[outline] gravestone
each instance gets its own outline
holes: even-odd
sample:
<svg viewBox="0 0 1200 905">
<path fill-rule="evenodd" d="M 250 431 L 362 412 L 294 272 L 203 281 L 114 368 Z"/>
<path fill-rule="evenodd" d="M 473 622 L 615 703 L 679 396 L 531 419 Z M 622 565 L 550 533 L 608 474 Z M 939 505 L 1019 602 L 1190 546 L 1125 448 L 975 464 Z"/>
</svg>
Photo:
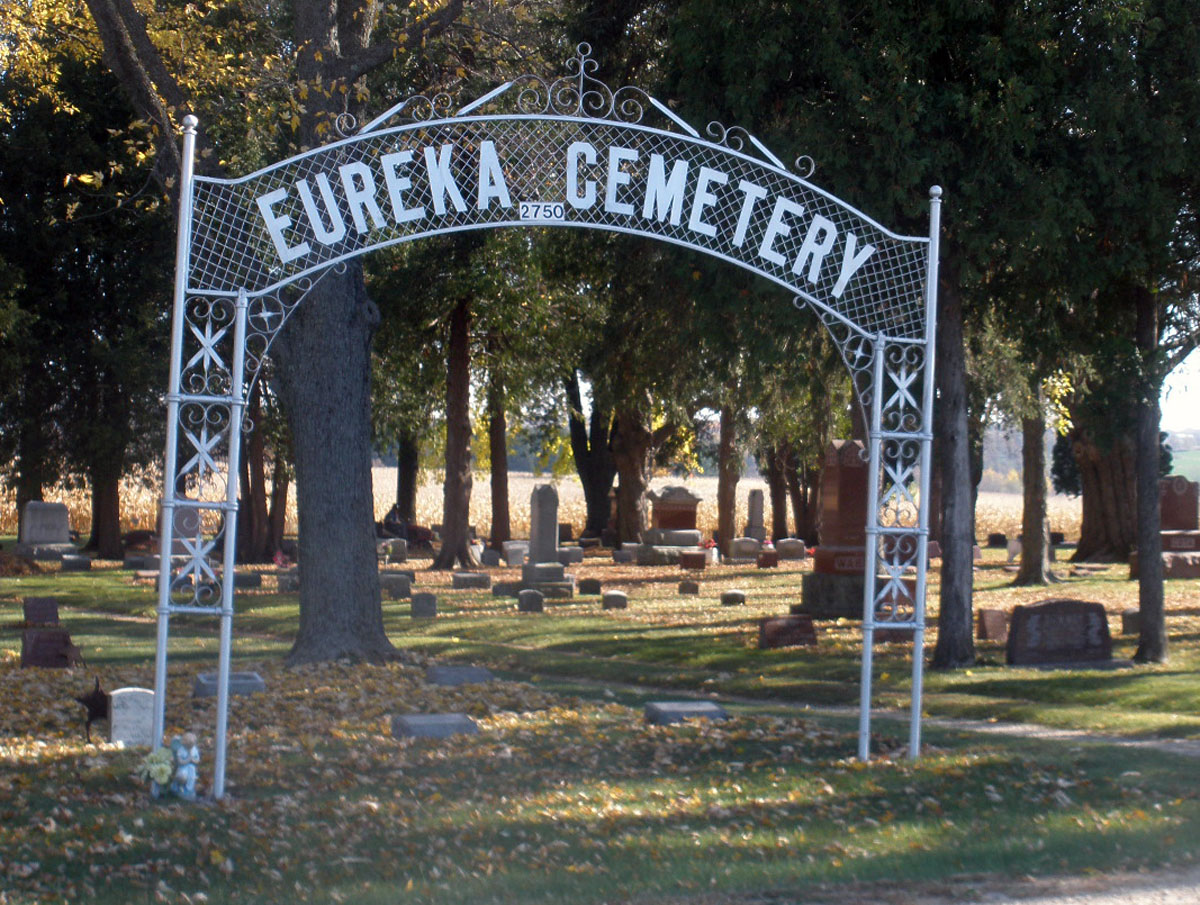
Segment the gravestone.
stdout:
<svg viewBox="0 0 1200 905">
<path fill-rule="evenodd" d="M 70 539 L 69 513 L 65 504 L 36 501 L 27 501 L 22 511 L 21 529 L 18 543 L 13 546 L 14 554 L 35 559 L 58 559 L 62 554 L 72 555 L 78 551 Z"/>
<path fill-rule="evenodd" d="M 1200 483 L 1189 481 L 1185 476 L 1173 475 L 1160 480 L 1160 526 L 1163 531 L 1173 530 L 1192 531 L 1200 529 Z"/>
<path fill-rule="evenodd" d="M 452 573 L 452 589 L 481 589 L 488 590 L 491 586 L 491 577 L 484 573 L 462 571 Z"/>
<path fill-rule="evenodd" d="M 504 560 L 508 567 L 523 565 L 529 549 L 529 544 L 525 542 L 507 541 L 502 544 Z"/>
<path fill-rule="evenodd" d="M 775 542 L 775 548 L 777 552 L 779 559 L 788 561 L 797 560 L 805 560 L 807 553 L 805 544 L 803 539 L 793 538 L 782 538 Z"/>
<path fill-rule="evenodd" d="M 1200 553 L 1192 552 L 1185 553 L 1162 553 L 1163 565 L 1163 575 L 1165 579 L 1191 579 L 1200 578 Z"/>
<path fill-rule="evenodd" d="M 455 687 L 471 684 L 485 684 L 495 680 L 495 675 L 486 667 L 436 664 L 429 666 L 426 670 L 426 681 L 434 685 L 448 687 Z"/>
<path fill-rule="evenodd" d="M 57 627 L 59 623 L 59 603 L 57 597 L 26 597 L 23 602 L 23 618 L 26 626 L 44 626 Z"/>
<path fill-rule="evenodd" d="M 632 564 L 635 560 L 635 550 L 618 549 L 613 551 L 612 556 L 613 562 L 617 564 Z"/>
<path fill-rule="evenodd" d="M 527 613 L 542 613 L 544 610 L 544 603 L 545 597 L 541 591 L 532 589 L 524 589 L 519 592 L 518 597 L 518 612 Z"/>
<path fill-rule="evenodd" d="M 265 681 L 259 673 L 251 671 L 229 673 L 229 696 L 246 696 L 267 691 Z M 194 698 L 202 698 L 215 697 L 218 693 L 219 675 L 215 673 L 199 673 L 194 680 L 192 694 Z"/>
<path fill-rule="evenodd" d="M 461 713 L 449 713 L 445 714 L 409 714 L 392 717 L 391 726 L 392 738 L 424 738 L 443 739 L 462 734 L 472 735 L 480 733 L 477 725 L 468 715 Z"/>
<path fill-rule="evenodd" d="M 1122 610 L 1121 617 L 1121 632 L 1125 635 L 1140 635 L 1141 629 L 1141 614 L 1139 609 L 1133 608 Z"/>
<path fill-rule="evenodd" d="M 626 593 L 621 591 L 608 591 L 603 593 L 602 600 L 602 608 L 606 610 L 615 609 L 626 609 L 628 606 L 628 598 Z"/>
<path fill-rule="evenodd" d="M 645 545 L 668 547 L 697 547 L 701 542 L 701 532 L 696 529 L 662 529 L 652 528 L 642 532 L 642 538 Z"/>
<path fill-rule="evenodd" d="M 122 743 L 127 747 L 155 747 L 153 733 L 154 703 L 154 692 L 148 689 L 135 687 L 127 687 L 113 690 L 109 696 L 109 742 Z"/>
<path fill-rule="evenodd" d="M 646 494 L 652 505 L 651 524 L 653 529 L 694 531 L 697 527 L 697 509 L 701 498 L 682 486 L 665 486 L 658 493 L 652 492 Z"/>
<path fill-rule="evenodd" d="M 92 567 L 92 560 L 89 556 L 76 554 L 63 554 L 60 559 L 62 572 L 79 572 L 90 571 Z"/>
<path fill-rule="evenodd" d="M 380 590 L 391 599 L 400 599 L 409 597 L 411 593 L 412 578 L 406 573 L 385 571 L 379 573 Z M 280 579 L 282 591 L 283 579 Z"/>
<path fill-rule="evenodd" d="M 862 442 L 851 440 L 835 440 L 826 449 L 821 479 L 820 544 L 815 550 L 814 572 L 861 577 L 864 567 L 866 535 L 868 469 L 862 455 Z"/>
<path fill-rule="evenodd" d="M 987 536 L 987 546 L 990 548 L 1006 548 L 1008 540 L 1006 534 L 996 532 L 998 533 L 989 533 Z"/>
<path fill-rule="evenodd" d="M 20 658 L 20 664 L 22 668 L 38 667 L 43 668 L 69 668 L 83 663 L 80 649 L 72 643 L 70 634 L 66 629 L 57 627 L 29 628 L 22 632 L 22 646 Z"/>
<path fill-rule="evenodd" d="M 746 603 L 746 594 L 744 590 L 733 589 L 722 592 L 720 599 L 720 604 L 724 606 L 741 605 Z"/>
<path fill-rule="evenodd" d="M 558 496 L 556 488 L 549 484 L 541 484 L 533 489 L 530 502 L 531 528 L 528 556 L 531 563 L 558 562 Z"/>
<path fill-rule="evenodd" d="M 728 713 L 720 705 L 710 701 L 663 701 L 646 703 L 644 711 L 644 718 L 647 723 L 654 725 L 669 725 L 693 719 L 725 720 L 729 718 Z"/>
<path fill-rule="evenodd" d="M 411 612 L 411 618 L 435 618 L 438 614 L 436 594 L 428 592 L 419 592 L 412 595 Z"/>
<path fill-rule="evenodd" d="M 498 597 L 516 597 L 524 587 L 523 582 L 517 581 L 501 581 L 493 584 L 492 589 L 493 596 Z"/>
<path fill-rule="evenodd" d="M 762 489 L 755 489 L 750 491 L 748 499 L 748 519 L 744 534 L 757 540 L 761 543 L 766 541 L 766 532 L 764 520 L 764 495 Z"/>
<path fill-rule="evenodd" d="M 485 567 L 499 567 L 501 563 L 501 553 L 494 549 L 486 547 L 480 557 L 481 565 Z"/>
<path fill-rule="evenodd" d="M 295 593 L 299 591 L 300 587 L 300 578 L 298 568 L 287 569 L 276 573 L 277 581 L 277 588 L 280 593 Z"/>
<path fill-rule="evenodd" d="M 791 615 L 780 617 L 770 617 L 760 620 L 759 627 L 758 645 L 760 649 L 773 649 L 796 646 L 814 645 L 818 642 L 812 617 L 808 615 Z"/>
<path fill-rule="evenodd" d="M 262 577 L 260 573 L 248 571 L 235 571 L 233 583 L 234 587 L 238 589 L 254 589 L 261 588 L 262 584 Z"/>
<path fill-rule="evenodd" d="M 698 595 L 700 591 L 700 587 L 699 582 L 692 580 L 684 580 L 679 583 L 677 592 L 681 595 Z"/>
<path fill-rule="evenodd" d="M 762 542 L 755 538 L 749 537 L 733 538 L 729 546 L 729 559 L 732 563 L 743 562 L 756 562 L 758 554 L 762 551 Z"/>
<path fill-rule="evenodd" d="M 976 637 L 980 640 L 987 640 L 1006 643 L 1009 634 L 1007 613 L 1002 610 L 991 608 L 981 608 L 977 614 Z"/>
<path fill-rule="evenodd" d="M 763 551 L 758 554 L 757 561 L 757 567 L 761 569 L 778 567 L 779 561 L 779 557 L 778 552 L 772 548 Z"/>
<path fill-rule="evenodd" d="M 1200 552 L 1200 530 L 1163 530 L 1161 534 L 1161 540 L 1162 552 L 1167 553 L 1192 552 Z"/>
<path fill-rule="evenodd" d="M 558 541 L 560 545 L 572 542 L 574 539 L 572 522 L 560 522 L 558 525 Z"/>
<path fill-rule="evenodd" d="M 602 588 L 601 581 L 596 578 L 584 578 L 579 581 L 578 590 L 581 595 L 597 595 L 602 593 Z"/>
<path fill-rule="evenodd" d="M 558 548 L 557 561 L 563 565 L 579 564 L 583 562 L 584 556 L 583 548 L 576 546 Z"/>
<path fill-rule="evenodd" d="M 692 570 L 704 570 L 708 562 L 708 555 L 706 551 L 699 550 L 697 551 L 686 550 L 679 553 L 679 564 L 681 568 Z"/>
<path fill-rule="evenodd" d="M 1033 605 L 1018 605 L 1013 609 L 1007 642 L 1006 661 L 1009 665 L 1052 665 L 1110 661 L 1113 653 L 1105 608 L 1100 603 L 1077 600 L 1046 600 Z"/>
<path fill-rule="evenodd" d="M 387 548 L 386 563 L 399 564 L 406 562 L 408 557 L 408 545 L 407 540 L 398 538 L 387 541 Z"/>
<path fill-rule="evenodd" d="M 939 542 L 934 540 L 929 540 L 927 543 L 927 558 L 929 559 L 942 558 L 942 550 Z"/>
</svg>

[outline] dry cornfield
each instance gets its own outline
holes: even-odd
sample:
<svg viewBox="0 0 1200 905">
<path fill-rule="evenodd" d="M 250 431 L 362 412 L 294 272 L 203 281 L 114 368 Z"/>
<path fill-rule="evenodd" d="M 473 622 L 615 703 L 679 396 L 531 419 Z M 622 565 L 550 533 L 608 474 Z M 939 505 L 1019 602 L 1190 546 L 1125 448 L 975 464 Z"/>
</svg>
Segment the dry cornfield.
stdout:
<svg viewBox="0 0 1200 905">
<path fill-rule="evenodd" d="M 559 521 L 571 523 L 576 534 L 582 531 L 587 513 L 581 486 L 575 477 L 556 479 L 524 473 L 512 473 L 509 477 L 510 513 L 513 536 L 528 536 L 529 524 L 529 501 L 532 488 L 540 483 L 554 483 L 559 491 Z M 148 475 L 136 475 L 122 482 L 122 530 L 154 528 L 159 495 L 158 484 Z M 1022 503 L 1020 495 L 999 493 L 980 493 L 976 510 L 976 534 L 981 539 L 991 532 L 1002 532 L 1014 537 L 1020 530 Z M 717 528 L 716 477 L 696 476 L 687 478 L 661 477 L 652 480 L 654 490 L 670 485 L 683 485 L 700 497 L 697 525 L 706 537 Z M 90 497 L 87 489 L 58 486 L 47 491 L 46 499 L 67 504 L 72 527 L 85 535 L 91 527 Z M 1080 499 L 1055 496 L 1049 500 L 1049 516 L 1052 530 L 1063 532 L 1069 541 L 1079 537 L 1081 516 Z M 441 474 L 429 472 L 417 495 L 417 521 L 430 526 L 442 522 Z M 490 532 L 490 484 L 487 474 L 475 476 L 471 501 L 471 522 L 482 537 Z M 395 498 L 395 470 L 386 466 L 373 469 L 375 518 L 381 521 Z M 17 527 L 14 493 L 0 489 L 0 534 L 15 535 Z M 760 478 L 745 478 L 738 483 L 736 524 L 741 528 L 746 522 L 749 490 L 766 488 Z M 295 492 L 289 497 L 288 532 L 296 531 Z"/>
</svg>

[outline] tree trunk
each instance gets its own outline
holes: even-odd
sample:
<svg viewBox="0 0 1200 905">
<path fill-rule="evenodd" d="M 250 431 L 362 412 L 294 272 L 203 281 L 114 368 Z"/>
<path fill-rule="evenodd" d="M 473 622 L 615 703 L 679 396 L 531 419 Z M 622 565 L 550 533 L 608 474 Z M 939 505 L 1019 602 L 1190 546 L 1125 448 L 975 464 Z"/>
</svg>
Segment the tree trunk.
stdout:
<svg viewBox="0 0 1200 905">
<path fill-rule="evenodd" d="M 618 541 L 622 543 L 638 542 L 647 525 L 647 510 L 646 495 L 649 485 L 654 446 L 653 433 L 644 426 L 638 414 L 630 408 L 617 410 L 613 435 L 613 457 L 619 477 L 617 500 L 617 523 Z"/>
<path fill-rule="evenodd" d="M 507 433 L 504 390 L 497 375 L 490 374 L 487 399 L 489 414 L 489 447 L 491 470 L 491 518 L 490 547 L 497 551 L 503 550 L 503 543 L 512 539 L 510 517 L 508 482 Z"/>
<path fill-rule="evenodd" d="M 782 444 L 774 443 L 766 451 L 766 479 L 770 496 L 772 520 L 772 540 L 776 541 L 789 536 L 787 509 L 788 502 Z"/>
<path fill-rule="evenodd" d="M 249 563 L 268 562 L 273 552 L 270 545 L 271 536 L 268 515 L 265 467 L 265 443 L 263 433 L 261 399 L 256 383 L 249 407 L 248 417 L 253 427 L 245 442 L 242 463 L 242 483 L 239 503 L 238 562 Z"/>
<path fill-rule="evenodd" d="M 415 432 L 403 427 L 397 434 L 397 474 L 396 503 L 401 518 L 408 524 L 416 524 L 416 503 L 419 473 L 419 444 Z"/>
<path fill-rule="evenodd" d="M 470 302 L 464 298 L 458 302 L 451 315 L 448 348 L 446 398 L 446 440 L 441 547 L 430 569 L 453 569 L 456 561 L 466 568 L 478 567 L 479 562 L 471 546 L 469 524 L 472 481 L 470 444 L 471 430 L 469 405 L 470 389 Z"/>
<path fill-rule="evenodd" d="M 1023 509 L 1022 528 L 1022 546 L 1020 568 L 1014 582 L 1016 586 L 1048 584 L 1046 553 L 1048 538 L 1046 534 L 1046 492 L 1044 444 L 1045 420 L 1041 412 L 1039 399 L 1037 415 L 1022 419 Z"/>
<path fill-rule="evenodd" d="M 92 514 L 91 535 L 86 547 L 95 551 L 99 558 L 110 560 L 123 559 L 124 551 L 120 527 L 120 500 L 119 489 L 121 469 L 93 467 L 90 471 Z"/>
<path fill-rule="evenodd" d="M 287 463 L 281 450 L 277 450 L 274 457 L 270 500 L 269 525 L 269 545 L 272 555 L 281 551 L 286 528 L 286 516 L 290 476 Z"/>
<path fill-rule="evenodd" d="M 1158 311 L 1155 296 L 1142 285 L 1134 289 L 1136 304 L 1136 341 L 1141 360 L 1142 391 L 1137 402 L 1136 507 L 1140 629 L 1139 643 L 1133 659 L 1139 662 L 1165 662 L 1169 653 L 1165 623 L 1159 480 L 1160 462 L 1160 418 L 1159 401 L 1162 383 L 1158 358 Z"/>
<path fill-rule="evenodd" d="M 568 420 L 572 453 L 585 497 L 587 515 L 583 537 L 600 537 L 607 527 L 610 517 L 610 503 L 609 496 L 617 470 L 610 447 L 612 419 L 611 411 L 593 401 L 589 420 L 585 424 L 578 374 L 574 369 L 564 383 L 571 409 Z"/>
<path fill-rule="evenodd" d="M 26 503 L 33 501 L 44 502 L 44 488 L 46 484 L 45 465 L 47 454 L 45 439 L 40 423 L 37 419 L 25 418 L 21 428 L 15 458 L 15 491 L 18 521 L 18 540 L 24 527 L 24 512 Z"/>
<path fill-rule="evenodd" d="M 379 313 L 368 297 L 359 265 L 351 262 L 344 273 L 330 273 L 317 283 L 292 315 L 273 345 L 279 366 L 276 371 L 280 399 L 289 418 L 295 459 L 299 523 L 299 560 L 302 572 L 298 634 L 288 659 L 291 664 L 344 658 L 376 660 L 395 654 L 383 628 L 375 542 L 370 439 L 370 348 Z"/>
<path fill-rule="evenodd" d="M 1080 479 L 1082 518 L 1080 540 L 1072 561 L 1127 562 L 1136 538 L 1136 446 L 1128 437 L 1122 436 L 1113 441 L 1111 448 L 1105 449 L 1092 440 L 1084 425 L 1073 431 L 1072 451 L 1078 467 Z"/>
<path fill-rule="evenodd" d="M 943 260 L 939 300 L 937 347 L 937 383 L 940 391 L 936 417 L 936 434 L 940 447 L 940 468 L 942 479 L 942 548 L 943 558 L 938 635 L 932 661 L 934 668 L 958 668 L 975 663 L 972 610 L 973 568 L 973 527 L 967 421 L 966 377 L 963 337 L 963 308 L 958 282 L 957 263 L 950 253 Z"/>
<path fill-rule="evenodd" d="M 722 557 L 729 556 L 730 542 L 736 536 L 736 495 L 741 466 L 736 441 L 736 411 L 730 403 L 721 409 L 720 418 L 718 456 L 718 544 Z"/>
</svg>

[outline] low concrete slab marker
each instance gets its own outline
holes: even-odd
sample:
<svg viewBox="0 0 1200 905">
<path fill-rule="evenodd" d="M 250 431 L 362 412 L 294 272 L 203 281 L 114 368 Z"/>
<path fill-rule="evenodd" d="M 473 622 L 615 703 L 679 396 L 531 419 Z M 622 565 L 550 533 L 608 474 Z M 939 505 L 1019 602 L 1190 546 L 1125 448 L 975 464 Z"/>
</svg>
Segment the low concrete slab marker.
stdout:
<svg viewBox="0 0 1200 905">
<path fill-rule="evenodd" d="M 446 713 L 444 714 L 408 714 L 391 717 L 391 733 L 394 738 L 426 738 L 443 739 L 462 734 L 469 735 L 479 734 L 479 727 L 468 715 L 461 713 Z"/>
<path fill-rule="evenodd" d="M 646 722 L 653 725 L 669 725 L 692 719 L 729 720 L 729 714 L 720 705 L 710 701 L 662 701 L 660 702 L 650 702 L 645 705 L 644 716 Z"/>
</svg>

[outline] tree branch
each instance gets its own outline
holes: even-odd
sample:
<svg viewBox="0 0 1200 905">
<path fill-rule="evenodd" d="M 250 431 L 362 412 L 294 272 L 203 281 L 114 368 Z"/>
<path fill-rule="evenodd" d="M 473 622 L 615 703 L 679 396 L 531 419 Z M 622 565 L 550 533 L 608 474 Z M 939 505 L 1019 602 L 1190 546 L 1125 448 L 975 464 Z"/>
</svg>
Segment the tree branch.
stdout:
<svg viewBox="0 0 1200 905">
<path fill-rule="evenodd" d="M 463 12 L 465 0 L 448 0 L 438 11 L 418 20 L 397 39 L 390 39 L 368 47 L 363 47 L 351 55 L 344 55 L 332 63 L 327 72 L 332 79 L 352 82 L 391 60 L 397 51 L 407 47 L 416 46 L 445 32 Z M 358 0 L 350 7 L 373 5 L 373 0 Z M 364 14 L 363 21 L 371 17 Z"/>
<path fill-rule="evenodd" d="M 163 169 L 165 179 L 180 170 L 180 152 L 175 140 L 175 126 L 169 107 L 179 110 L 184 106 L 184 95 L 178 84 L 166 70 L 160 54 L 150 41 L 145 28 L 145 21 L 128 0 L 85 0 L 101 38 L 105 62 L 129 94 L 135 109 L 158 127 L 160 134 L 160 153 L 166 153 L 168 166 Z"/>
</svg>

